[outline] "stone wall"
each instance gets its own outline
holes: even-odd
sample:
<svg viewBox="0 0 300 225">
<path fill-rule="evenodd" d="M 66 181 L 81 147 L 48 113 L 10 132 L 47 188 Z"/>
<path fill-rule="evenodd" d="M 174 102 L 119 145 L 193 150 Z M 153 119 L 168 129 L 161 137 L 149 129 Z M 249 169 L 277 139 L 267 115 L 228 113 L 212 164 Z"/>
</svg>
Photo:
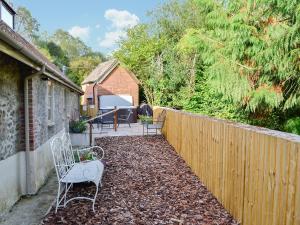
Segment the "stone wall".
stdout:
<svg viewBox="0 0 300 225">
<path fill-rule="evenodd" d="M 25 128 L 24 105 L 24 80 L 25 74 L 28 75 L 31 73 L 28 68 L 6 55 L 0 53 L 0 161 L 5 159 L 17 153 L 17 152 L 25 150 Z M 32 113 L 30 132 L 32 150 L 36 149 L 47 141 L 51 137 L 64 128 L 68 129 L 69 120 L 74 119 L 78 119 L 79 115 L 79 95 L 68 88 L 55 81 L 51 81 L 54 87 L 54 121 L 53 125 L 49 126 L 48 121 L 47 98 L 47 85 L 48 81 L 42 80 L 40 76 L 35 76 L 30 82 L 29 89 L 31 96 L 29 100 L 31 104 L 30 109 Z"/>
<path fill-rule="evenodd" d="M 74 119 L 78 119 L 79 115 L 79 96 L 76 92 L 71 92 L 69 89 L 55 81 L 50 81 L 53 86 L 54 107 L 53 112 L 54 112 L 52 124 L 48 124 L 48 112 L 47 103 L 48 99 L 47 95 L 48 81 L 42 80 L 39 76 L 32 79 L 33 107 L 33 119 L 34 123 L 33 127 L 34 133 L 33 139 L 35 149 L 42 145 L 49 139 L 59 132 L 64 128 L 68 129 L 69 120 Z"/>
<path fill-rule="evenodd" d="M 0 161 L 5 159 L 15 154 L 19 151 L 25 149 L 24 134 L 24 105 L 23 94 L 24 90 L 23 85 L 23 79 L 21 74 L 21 70 L 20 66 L 17 61 L 1 53 L 0 54 Z"/>
<path fill-rule="evenodd" d="M 48 97 L 48 81 L 38 75 L 28 80 L 29 137 L 30 152 L 25 153 L 25 133 L 24 84 L 25 77 L 35 72 L 24 64 L 23 64 L 0 52 L 0 220 L 2 214 L 8 210 L 22 195 L 29 194 L 35 194 L 46 180 L 54 166 L 53 164 L 50 145 L 52 138 L 61 136 L 64 128 L 68 129 L 69 119 L 79 119 L 79 94 L 70 90 L 69 88 L 55 81 L 51 80 L 53 87 L 53 97 L 54 101 L 53 108 L 53 120 L 51 124 L 48 123 L 48 109 L 47 105 Z"/>
</svg>

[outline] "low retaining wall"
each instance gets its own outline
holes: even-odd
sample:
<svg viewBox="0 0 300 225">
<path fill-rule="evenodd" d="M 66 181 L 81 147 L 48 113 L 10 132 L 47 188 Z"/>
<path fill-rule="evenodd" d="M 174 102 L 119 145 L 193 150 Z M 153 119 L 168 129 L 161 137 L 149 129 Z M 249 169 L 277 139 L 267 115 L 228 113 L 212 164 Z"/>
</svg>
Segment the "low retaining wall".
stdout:
<svg viewBox="0 0 300 225">
<path fill-rule="evenodd" d="M 26 193 L 26 171 L 25 156 L 25 152 L 20 152 L 4 160 L 0 161 L 0 223 L 1 221 L 1 214 L 5 213 L 8 210 L 18 201 L 20 197 Z"/>
<path fill-rule="evenodd" d="M 205 185 L 218 199 L 231 214 L 244 225 L 264 225 L 268 224 L 287 225 L 300 225 L 300 136 L 272 130 L 232 122 L 200 115 L 164 108 L 156 107 L 154 111 L 155 117 L 164 109 L 167 111 L 166 121 L 163 130 L 164 136 L 177 152 L 186 162 Z"/>
</svg>

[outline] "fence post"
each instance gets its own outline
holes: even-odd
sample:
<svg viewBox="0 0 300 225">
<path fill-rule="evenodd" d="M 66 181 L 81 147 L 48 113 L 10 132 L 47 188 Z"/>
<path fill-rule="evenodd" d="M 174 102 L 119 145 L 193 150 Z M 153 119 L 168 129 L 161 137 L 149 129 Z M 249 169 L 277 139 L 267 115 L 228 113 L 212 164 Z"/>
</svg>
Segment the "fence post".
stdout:
<svg viewBox="0 0 300 225">
<path fill-rule="evenodd" d="M 92 123 L 90 120 L 89 125 L 89 143 L 91 147 L 92 145 Z"/>
<path fill-rule="evenodd" d="M 114 111 L 115 109 L 114 116 L 114 127 L 115 133 L 117 130 L 117 121 L 118 117 L 117 112 L 117 108 L 118 107 L 114 106 Z"/>
</svg>

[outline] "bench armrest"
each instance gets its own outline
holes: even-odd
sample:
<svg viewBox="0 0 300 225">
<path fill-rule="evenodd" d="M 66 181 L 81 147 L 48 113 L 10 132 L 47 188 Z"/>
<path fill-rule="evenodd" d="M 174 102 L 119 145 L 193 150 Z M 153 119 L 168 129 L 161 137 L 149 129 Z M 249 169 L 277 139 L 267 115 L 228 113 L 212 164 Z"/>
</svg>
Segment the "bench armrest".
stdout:
<svg viewBox="0 0 300 225">
<path fill-rule="evenodd" d="M 83 152 L 87 152 L 93 155 L 92 156 L 92 157 L 97 159 L 100 160 L 104 158 L 104 150 L 99 146 L 93 146 L 91 147 L 90 147 L 82 149 L 78 149 L 76 150 L 80 163 L 81 161 L 80 156 L 82 153 Z M 102 153 L 100 158 L 97 156 L 99 155 L 92 150 L 95 148 L 99 149 L 101 153 Z"/>
</svg>

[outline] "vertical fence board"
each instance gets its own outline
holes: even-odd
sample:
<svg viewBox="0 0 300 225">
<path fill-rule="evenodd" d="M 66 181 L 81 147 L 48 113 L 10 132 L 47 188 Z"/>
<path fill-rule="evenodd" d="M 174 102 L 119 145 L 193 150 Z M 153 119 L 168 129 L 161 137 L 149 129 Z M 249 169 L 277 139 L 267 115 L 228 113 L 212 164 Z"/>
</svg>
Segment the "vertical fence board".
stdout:
<svg viewBox="0 0 300 225">
<path fill-rule="evenodd" d="M 299 225 L 300 223 L 300 144 L 297 144 L 297 157 L 296 168 L 297 166 L 296 173 L 296 188 L 294 200 L 295 204 L 294 202 L 294 221 L 293 225 Z"/>
</svg>

